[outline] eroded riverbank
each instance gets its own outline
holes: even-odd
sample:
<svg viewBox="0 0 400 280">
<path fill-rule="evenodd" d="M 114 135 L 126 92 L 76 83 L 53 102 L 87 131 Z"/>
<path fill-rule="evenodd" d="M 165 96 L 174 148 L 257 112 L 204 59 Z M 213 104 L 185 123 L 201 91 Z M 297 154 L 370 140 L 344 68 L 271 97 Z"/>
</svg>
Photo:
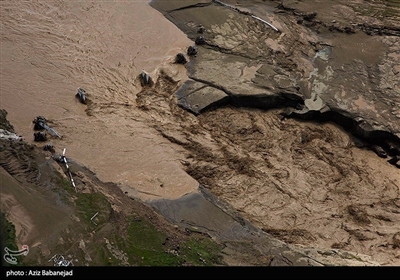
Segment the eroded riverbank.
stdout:
<svg viewBox="0 0 400 280">
<path fill-rule="evenodd" d="M 10 1 L 1 3 L 3 20 L 2 54 L 7 54 L 2 65 L 2 101 L 17 132 L 29 142 L 33 140 L 33 118 L 43 114 L 52 126 L 63 135 L 62 139 L 50 138 L 59 153 L 66 146 L 69 159 L 93 170 L 102 181 L 111 181 L 130 197 L 154 202 L 158 210 L 173 221 L 169 214 L 189 198 L 196 206 L 180 214 L 190 223 L 175 220 L 185 226 L 193 222 L 198 229 L 210 223 L 209 217 L 202 212 L 209 206 L 218 214 L 213 222 L 218 225 L 221 214 L 235 226 L 250 224 L 259 228 L 263 236 L 273 236 L 288 243 L 318 248 L 322 250 L 346 250 L 372 257 L 363 264 L 397 265 L 400 257 L 396 239 L 399 231 L 399 177 L 397 168 L 367 148 L 366 144 L 331 122 L 320 123 L 281 118 L 289 104 L 301 113 L 307 103 L 309 109 L 322 109 L 320 99 L 332 107 L 332 102 L 343 109 L 354 108 L 376 129 L 387 119 L 387 125 L 382 131 L 396 131 L 398 98 L 396 72 L 398 37 L 383 30 L 380 38 L 358 33 L 347 38 L 347 21 L 332 31 L 326 23 L 334 19 L 323 13 L 309 21 L 304 19 L 312 11 L 277 9 L 275 1 L 238 1 L 239 7 L 269 21 L 283 32 L 278 32 L 244 14 L 237 13 L 209 1 L 184 9 L 176 9 L 193 1 L 173 1 L 164 13 L 187 33 L 188 37 L 143 2 L 118 3 L 114 6 L 110 3 L 35 2 L 28 5 Z M 217 198 L 229 203 L 246 221 L 227 216 L 199 195 L 199 182 Z M 193 44 L 201 23 L 207 44 L 199 47 L 198 55 L 184 65 L 174 64 L 175 53 L 185 53 L 188 46 Z M 201 97 L 191 96 L 191 90 L 182 93 L 189 101 L 185 103 L 175 93 L 181 93 L 187 73 L 193 84 L 192 89 Z M 77 87 L 84 87 L 89 94 L 87 107 L 74 98 Z M 148 71 L 155 83 L 143 88 L 138 78 L 142 68 Z M 263 264 L 272 264 L 267 248 L 253 251 L 256 260 L 264 252 Z M 186 104 L 204 106 L 197 116 L 180 107 Z M 328 60 L 313 57 L 325 47 L 333 47 Z M 292 263 L 311 264 L 290 251 Z M 202 105 L 195 103 L 210 94 L 212 98 Z M 361 90 L 373 95 L 355 96 Z M 361 39 L 362 43 L 352 43 L 353 38 Z M 329 259 L 325 264 L 339 264 Z M 347 99 L 349 91 L 355 99 Z M 305 95 L 311 102 L 302 102 Z M 340 8 L 350 12 L 343 3 Z M 335 9 L 335 21 L 340 19 Z"/>
<path fill-rule="evenodd" d="M 399 263 L 399 250 L 397 246 L 400 180 L 397 164 L 399 151 L 399 95 L 397 56 L 399 51 L 398 20 L 392 16 L 392 21 L 374 18 L 357 10 L 353 3 L 337 3 L 331 14 L 327 13 L 326 4 L 319 6 L 290 2 L 279 5 L 273 1 L 224 1 L 236 9 L 231 9 L 212 1 L 202 1 L 202 5 L 193 5 L 198 2 L 175 1 L 174 7 L 165 8 L 159 0 L 152 3 L 193 40 L 202 35 L 204 44 L 198 44 L 198 53 L 187 65 L 190 80 L 177 93 L 179 105 L 197 116 L 190 126 L 186 124 L 192 119 L 184 116 L 186 131 L 175 131 L 173 123 L 159 128 L 167 139 L 187 149 L 186 171 L 218 196 L 229 202 L 247 218 L 265 231 L 288 242 L 324 248 L 342 248 L 370 255 L 381 264 L 392 265 Z M 280 32 L 251 18 L 249 13 L 271 22 Z M 285 119 L 286 115 L 303 120 Z"/>
</svg>

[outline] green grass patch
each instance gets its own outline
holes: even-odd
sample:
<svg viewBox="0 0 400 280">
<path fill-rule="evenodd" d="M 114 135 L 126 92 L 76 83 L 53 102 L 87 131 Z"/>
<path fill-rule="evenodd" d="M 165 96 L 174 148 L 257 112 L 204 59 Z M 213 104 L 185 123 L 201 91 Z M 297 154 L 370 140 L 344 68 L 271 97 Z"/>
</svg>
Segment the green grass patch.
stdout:
<svg viewBox="0 0 400 280">
<path fill-rule="evenodd" d="M 217 264 L 222 264 L 222 256 L 221 252 L 223 248 L 211 240 L 210 238 L 204 237 L 191 238 L 187 241 L 180 244 L 179 249 L 175 248 L 171 248 L 165 244 L 167 236 L 165 233 L 159 231 L 149 222 L 143 219 L 131 219 L 126 236 L 116 236 L 116 243 L 119 249 L 127 253 L 130 265 L 149 266 L 179 266 L 183 265 L 202 266 L 211 266 Z"/>
<path fill-rule="evenodd" d="M 65 189 L 70 193 L 73 191 L 73 187 L 70 181 L 67 179 L 63 177 L 61 177 L 60 179 L 59 177 L 58 184 L 59 186 Z"/>
<path fill-rule="evenodd" d="M 181 241 L 178 248 L 173 248 L 166 242 L 168 235 L 162 231 L 158 229 L 149 221 L 145 218 L 139 217 L 127 217 L 126 221 L 127 227 L 123 235 L 116 226 L 106 234 L 99 229 L 108 223 L 112 217 L 112 211 L 111 204 L 102 193 L 76 193 L 69 180 L 60 175 L 54 178 L 61 199 L 75 205 L 76 212 L 82 223 L 83 228 L 78 229 L 86 232 L 88 228 L 96 229 L 101 244 L 93 244 L 86 247 L 92 259 L 91 265 L 114 266 L 124 265 L 124 261 L 117 256 L 114 256 L 114 249 L 127 255 L 129 265 L 150 266 L 179 266 L 184 265 L 203 266 L 205 265 L 210 266 L 222 263 L 221 247 L 208 238 L 197 233 L 196 228 L 192 228 L 192 234 L 199 237 Z M 111 246 L 115 248 L 111 250 L 104 244 L 100 235 L 110 240 Z M 84 256 L 80 250 L 74 253 L 74 257 L 83 261 Z M 90 220 L 98 211 L 98 215 L 93 220 L 96 225 Z M 63 251 L 61 247 L 58 251 Z"/>
<path fill-rule="evenodd" d="M 0 228 L 1 236 L 1 240 L 3 247 L 7 247 L 11 250 L 18 250 L 18 248 L 16 244 L 16 234 L 15 227 L 12 223 L 8 221 L 5 213 L 1 212 L 0 213 L 0 223 L 1 227 Z"/>
<path fill-rule="evenodd" d="M 223 258 L 221 252 L 223 248 L 222 246 L 214 242 L 208 238 L 192 238 L 182 246 L 181 252 L 185 257 L 188 261 L 194 265 L 201 266 L 211 266 L 217 264 L 223 264 Z"/>
<path fill-rule="evenodd" d="M 12 264 L 10 264 L 4 260 L 3 255 L 5 253 L 4 249 L 7 248 L 10 250 L 16 251 L 19 250 L 19 249 L 16 243 L 16 232 L 14 224 L 13 224 L 7 220 L 6 214 L 2 212 L 0 212 L 0 246 L 2 254 L 2 262 L 1 262 L 3 266 L 15 266 Z M 14 256 L 17 260 L 17 264 L 15 265 L 21 265 L 21 257 L 19 256 Z"/>
<path fill-rule="evenodd" d="M 70 206 L 73 204 L 73 200 L 71 199 L 76 193 L 70 181 L 61 174 L 56 170 L 54 170 L 54 174 L 51 175 L 51 179 L 52 191 L 59 196 L 60 201 L 65 204 Z"/>
<path fill-rule="evenodd" d="M 70 198 L 73 190 L 72 191 L 73 186 L 71 185 L 70 181 L 65 178 L 60 178 L 57 185 L 62 188 L 60 189 L 59 193 L 61 201 L 67 204 L 71 204 Z"/>
<path fill-rule="evenodd" d="M 75 202 L 78 215 L 83 218 L 83 220 L 87 221 L 91 223 L 95 226 L 94 222 L 99 225 L 108 221 L 110 217 L 111 211 L 112 211 L 111 206 L 107 199 L 103 194 L 99 193 L 76 193 L 75 195 L 77 198 Z M 98 212 L 97 216 L 93 219 L 93 223 L 90 219 Z"/>
<path fill-rule="evenodd" d="M 100 263 L 97 265 L 106 266 L 119 266 L 121 263 L 121 261 L 117 259 L 110 253 L 108 249 L 103 247 L 104 246 L 100 246 L 96 248 L 97 258 L 98 259 Z"/>
<path fill-rule="evenodd" d="M 128 233 L 125 238 L 119 237 L 118 243 L 120 248 L 127 253 L 129 259 L 129 263 L 144 266 L 176 266 L 180 265 L 180 259 L 176 256 L 167 252 L 167 248 L 165 248 L 163 244 L 167 237 L 164 233 L 160 232 L 150 223 L 142 219 L 132 219 L 128 228 Z"/>
</svg>

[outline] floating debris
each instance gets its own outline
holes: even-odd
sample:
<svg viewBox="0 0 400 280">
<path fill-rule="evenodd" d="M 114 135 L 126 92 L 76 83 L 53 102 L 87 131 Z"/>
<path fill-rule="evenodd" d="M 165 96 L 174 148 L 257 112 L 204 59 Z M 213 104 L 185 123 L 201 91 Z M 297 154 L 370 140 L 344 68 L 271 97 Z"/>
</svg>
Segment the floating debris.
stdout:
<svg viewBox="0 0 400 280">
<path fill-rule="evenodd" d="M 279 32 L 280 32 L 279 29 L 274 26 L 270 23 L 256 16 L 255 16 L 248 12 L 246 12 L 232 6 L 222 2 L 218 0 L 213 0 L 213 2 L 214 2 L 221 5 L 236 11 L 237 12 L 247 15 L 250 15 L 251 17 L 264 23 L 271 27 L 274 31 Z"/>
<path fill-rule="evenodd" d="M 54 129 L 50 128 L 46 123 L 46 119 L 44 117 L 40 116 L 39 116 L 32 122 L 35 124 L 34 129 L 36 130 L 40 130 L 45 129 L 51 133 L 53 135 L 59 138 L 61 138 L 61 135 L 57 133 Z"/>
<path fill-rule="evenodd" d="M 197 38 L 196 36 L 195 43 L 198 45 L 202 45 L 206 44 L 206 40 L 205 40 L 204 36 L 198 36 Z"/>
<path fill-rule="evenodd" d="M 16 140 L 20 140 L 21 142 L 22 138 L 22 137 L 17 135 L 17 134 L 14 133 L 7 130 L 1 129 L 0 130 L 0 139 L 5 139 Z"/>
<path fill-rule="evenodd" d="M 34 141 L 38 142 L 42 142 L 47 141 L 46 131 L 45 133 L 45 131 L 41 131 L 39 132 L 35 132 L 34 135 Z"/>
<path fill-rule="evenodd" d="M 253 18 L 258 20 L 266 24 L 271 27 L 274 31 L 279 32 L 279 29 L 278 29 L 270 23 L 256 16 L 252 15 L 250 16 L 253 17 Z"/>
<path fill-rule="evenodd" d="M 142 86 L 151 85 L 153 84 L 153 82 L 150 76 L 146 71 L 142 70 L 141 75 L 140 73 L 141 83 Z"/>
<path fill-rule="evenodd" d="M 206 28 L 201 25 L 200 25 L 197 31 L 197 33 L 203 34 L 206 30 Z"/>
<path fill-rule="evenodd" d="M 80 88 L 78 88 L 78 92 L 77 92 L 76 96 L 80 101 L 81 103 L 86 104 L 87 104 L 86 93 L 86 91 L 84 89 Z"/>
<path fill-rule="evenodd" d="M 51 151 L 49 152 L 53 153 L 55 152 L 53 145 L 51 143 L 47 143 L 43 148 L 43 150 L 47 151 Z"/>
<path fill-rule="evenodd" d="M 35 130 L 40 130 L 44 129 L 44 124 L 46 123 L 46 119 L 44 117 L 40 116 L 39 116 L 32 122 L 35 124 L 34 127 Z"/>
<path fill-rule="evenodd" d="M 196 56 L 198 51 L 196 46 L 189 46 L 187 50 L 187 54 L 190 56 Z"/>
<path fill-rule="evenodd" d="M 98 212 L 95 213 L 97 214 L 94 214 L 90 220 L 92 221 L 90 222 L 92 222 L 96 225 L 98 224 L 94 222 L 96 221 L 92 220 L 98 215 Z"/>
<path fill-rule="evenodd" d="M 175 60 L 175 63 L 182 64 L 186 64 L 187 62 L 187 60 L 183 53 L 178 53 Z"/>
</svg>

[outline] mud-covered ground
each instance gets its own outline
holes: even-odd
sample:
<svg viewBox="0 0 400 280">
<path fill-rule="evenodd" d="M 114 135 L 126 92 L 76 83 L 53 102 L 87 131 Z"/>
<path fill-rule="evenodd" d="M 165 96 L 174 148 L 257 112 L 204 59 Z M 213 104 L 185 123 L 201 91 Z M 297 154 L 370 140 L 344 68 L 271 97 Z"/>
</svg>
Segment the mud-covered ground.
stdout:
<svg viewBox="0 0 400 280">
<path fill-rule="evenodd" d="M 58 155 L 20 140 L 11 140 L 0 138 L 0 153 L 1 211 L 12 225 L 15 235 L 6 240 L 15 244 L 13 250 L 21 249 L 23 245 L 28 245 L 29 253 L 25 256 L 19 256 L 16 264 L 26 266 L 54 266 L 53 257 L 62 256 L 76 266 L 178 266 L 227 265 L 224 259 L 223 247 L 213 241 L 205 234 L 172 224 L 150 207 L 125 195 L 114 183 L 102 183 L 91 171 L 69 159 L 69 164 L 76 186 L 76 192 L 69 179 L 65 166 L 56 160 Z M 0 117 L 0 128 L 13 132 L 9 124 Z M 244 256 L 229 254 L 232 259 L 238 261 Z M 13 266 L 8 263 L 2 257 L 2 266 Z M 5 241 L 2 235 L 1 245 Z"/>
<path fill-rule="evenodd" d="M 382 6 L 373 1 L 358 6 L 353 2 L 341 2 L 326 10 L 327 0 L 314 3 L 299 1 L 285 1 L 280 5 L 272 3 L 261 7 L 254 2 L 221 1 L 231 5 L 231 8 L 206 1 L 199 4 L 176 1 L 174 7 L 165 7 L 161 1 L 152 4 L 163 11 L 168 18 L 193 38 L 204 37 L 207 43 L 198 46 L 198 56 L 192 57 L 188 67 L 193 83 L 179 93 L 178 98 L 186 99 L 179 105 L 197 114 L 196 118 L 178 115 L 170 124 L 159 125 L 159 129 L 167 139 L 187 149 L 185 164 L 187 172 L 216 195 L 227 201 L 258 227 L 286 242 L 322 248 L 338 248 L 370 255 L 376 261 L 383 265 L 398 265 L 400 256 L 398 244 L 399 230 L 400 182 L 399 169 L 390 163 L 380 147 L 368 145 L 355 130 L 334 118 L 307 117 L 308 121 L 281 118 L 286 109 L 292 106 L 289 102 L 283 103 L 268 101 L 264 92 L 305 94 L 305 108 L 324 111 L 323 102 L 346 116 L 372 118 L 377 126 L 391 126 L 394 134 L 398 133 L 399 120 L 397 115 L 399 95 L 397 64 L 387 68 L 398 57 L 399 25 L 397 14 L 399 3 L 395 2 Z M 277 34 L 270 28 L 250 20 L 234 9 L 255 14 L 271 22 L 281 30 L 282 34 Z M 140 93 L 139 99 L 146 97 L 144 104 L 150 104 L 155 112 L 163 107 L 155 98 Z M 317 58 L 324 46 L 332 47 L 331 64 Z M 246 103 L 244 96 L 259 96 Z M 394 86 L 381 86 L 385 80 Z M 206 30 L 199 35 L 199 25 Z M 383 94 L 381 99 L 374 97 Z"/>
<path fill-rule="evenodd" d="M 206 112 L 196 117 L 189 113 L 175 108 L 175 101 L 155 91 L 145 91 L 138 95 L 138 103 L 149 115 L 149 124 L 157 128 L 165 138 L 185 148 L 186 159 L 182 162 L 186 167 L 186 171 L 214 194 L 230 203 L 246 218 L 265 231 L 286 242 L 324 248 L 338 248 L 370 255 L 381 264 L 398 264 L 399 252 L 396 241 L 399 230 L 399 182 L 398 169 L 368 149 L 359 146 L 359 142 L 333 123 L 322 124 L 291 119 L 280 120 L 280 110 L 264 111 L 244 108 L 226 107 Z"/>
<path fill-rule="evenodd" d="M 96 259 L 102 252 L 92 252 L 95 243 L 110 234 L 120 235 L 132 212 L 149 215 L 159 229 L 178 240 L 186 241 L 185 226 L 209 234 L 217 241 L 233 239 L 232 243 L 225 243 L 225 265 L 281 265 L 281 251 L 272 253 L 276 248 L 288 252 L 289 245 L 292 258 L 285 265 L 301 264 L 400 265 L 400 182 L 399 169 L 372 151 L 370 146 L 333 122 L 304 121 L 292 118 L 281 118 L 286 106 L 264 109 L 235 105 L 211 106 L 196 116 L 179 106 L 176 93 L 187 80 L 186 74 L 218 89 L 253 91 L 247 84 L 257 81 L 265 89 L 285 88 L 292 97 L 298 79 L 313 71 L 313 57 L 328 41 L 340 50 L 333 57 L 335 73 L 340 73 L 331 84 L 333 90 L 347 77 L 346 85 L 354 89 L 359 77 L 371 77 L 377 71 L 387 78 L 383 84 L 374 80 L 364 88 L 376 93 L 383 86 L 390 97 L 397 94 L 396 66 L 389 68 L 400 58 L 396 55 L 398 36 L 395 29 L 370 28 L 375 23 L 370 15 L 365 18 L 370 27 L 358 27 L 355 37 L 348 37 L 346 15 L 358 14 L 357 24 L 372 10 L 378 9 L 376 20 L 388 26 L 398 22 L 397 14 L 383 15 L 392 11 L 370 0 L 358 7 L 356 1 L 339 5 L 340 9 L 325 9 L 325 0 L 310 6 L 308 1 L 284 1 L 285 6 L 276 12 L 277 2 L 268 0 L 268 9 L 260 11 L 258 4 L 266 1 L 226 1 L 267 19 L 291 36 L 278 34 L 234 11 L 228 12 L 211 1 L 199 1 L 194 19 L 188 9 L 179 11 L 180 28 L 197 30 L 196 21 L 215 19 L 216 23 L 206 27 L 214 32 L 208 49 L 199 47 L 199 55 L 186 65 L 174 64 L 175 53 L 184 52 L 198 34 L 191 34 L 189 38 L 143 1 L 126 3 L 96 2 L 33 2 L 23 6 L 22 2 L 4 1 L 1 5 L 3 34 L 2 39 L 2 103 L 15 130 L 28 144 L 4 144 L 2 152 L 3 182 L 27 182 L 26 188 L 31 192 L 33 182 L 41 181 L 44 198 L 58 211 L 29 204 L 29 198 L 16 203 L 16 195 L 2 184 L 2 204 L 16 225 L 19 245 L 33 240 L 41 263 L 60 245 L 63 252 L 74 247 L 72 254 L 81 264 L 93 265 L 108 261 Z M 60 175 L 66 172 L 45 153 L 39 161 L 28 160 L 31 150 L 42 151 L 44 143 L 33 142 L 33 118 L 42 114 L 63 137 L 59 139 L 48 135 L 58 154 L 66 147 L 79 193 L 66 195 L 84 201 L 83 193 L 101 193 L 109 203 L 100 219 L 105 229 L 100 235 L 85 232 L 94 225 L 78 223 L 78 219 L 92 217 L 81 209 L 81 218 L 64 204 L 52 185 L 46 183 L 46 175 L 58 167 Z M 215 196 L 209 215 L 196 214 L 200 206 L 189 199 L 187 209 L 179 206 L 186 193 L 197 196 L 199 183 Z M 123 249 L 109 246 L 104 239 L 103 250 L 115 265 L 126 265 Z M 252 240 L 245 246 L 240 233 L 250 225 L 258 235 L 266 236 L 266 249 Z M 49 232 L 55 227 L 67 235 L 51 244 L 40 241 L 38 228 Z M 338 250 L 351 251 L 351 262 L 322 261 L 322 255 L 340 255 Z M 26 212 L 29 207 L 39 208 L 47 218 L 49 228 L 37 226 L 45 223 L 40 214 L 33 223 Z M 225 217 L 214 207 L 218 199 L 228 203 L 237 213 Z M 394 55 L 379 67 L 374 64 L 390 44 Z M 75 99 L 76 87 L 84 87 L 88 93 L 87 106 Z M 346 70 L 357 69 L 348 74 L 338 71 L 340 59 L 347 60 L 357 55 L 357 63 L 345 64 Z M 298 248 L 316 248 L 317 257 L 298 262 L 306 253 Z M 145 87 L 140 79 L 141 69 L 148 71 L 154 83 Z M 396 106 L 384 113 L 391 116 L 392 127 L 398 127 L 396 120 L 398 112 Z M 78 239 L 72 238 L 70 223 L 83 231 Z M 384 47 L 376 37 L 380 31 L 390 37 Z M 273 73 L 258 64 L 262 58 L 275 67 Z M 248 38 L 238 45 L 237 30 L 245 31 Z M 158 215 L 141 204 L 135 200 L 145 201 L 157 209 Z M 85 210 L 94 215 L 104 198 L 97 198 L 99 204 Z M 362 109 L 369 104 L 361 98 L 353 103 Z M 228 220 L 227 232 L 214 232 Z M 319 33 L 332 35 L 328 40 L 318 40 Z M 265 40 L 265 45 L 253 45 L 254 38 Z M 171 1 L 170 11 L 183 1 Z M 183 227 L 174 228 L 162 216 Z M 249 26 L 236 24 L 237 16 Z M 262 79 L 263 75 L 272 74 L 274 79 Z M 174 243 L 164 250 L 177 250 Z M 135 257 L 129 264 L 142 264 Z M 303 20 L 316 11 L 318 16 Z M 355 38 L 362 39 L 363 44 L 354 43 Z M 245 59 L 254 58 L 253 62 L 246 64 Z M 65 175 L 64 187 L 70 186 Z M 196 65 L 204 68 L 196 73 Z M 302 38 L 295 41 L 293 33 Z M 154 1 L 162 5 L 169 1 Z M 296 58 L 305 63 L 293 63 Z M 234 78 L 239 69 L 240 79 Z M 229 35 L 236 40 L 225 40 Z M 162 199 L 173 199 L 165 204 Z M 210 53 L 222 59 L 214 59 Z"/>
</svg>

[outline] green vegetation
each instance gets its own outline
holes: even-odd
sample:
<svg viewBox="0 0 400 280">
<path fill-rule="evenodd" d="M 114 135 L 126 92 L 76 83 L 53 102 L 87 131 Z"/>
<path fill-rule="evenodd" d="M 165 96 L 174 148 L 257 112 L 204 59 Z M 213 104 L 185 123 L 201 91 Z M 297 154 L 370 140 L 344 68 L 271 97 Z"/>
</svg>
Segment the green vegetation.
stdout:
<svg viewBox="0 0 400 280">
<path fill-rule="evenodd" d="M 166 245 L 167 236 L 163 233 L 157 230 L 151 223 L 141 219 L 136 218 L 131 221 L 128 229 L 127 236 L 124 237 L 118 236 L 117 241 L 117 246 L 126 253 L 129 259 L 129 263 L 133 265 L 148 266 L 176 266 L 187 265 L 198 266 L 205 265 L 210 266 L 222 263 L 221 246 L 215 243 L 208 238 L 204 237 L 199 238 L 191 237 L 187 241 L 182 243 L 176 248 Z"/>
<path fill-rule="evenodd" d="M 69 179 L 67 178 L 58 171 L 54 169 L 50 175 L 50 180 L 52 191 L 58 195 L 61 202 L 67 205 L 71 206 L 75 203 L 73 203 L 73 199 L 71 199 L 76 193 Z"/>
<path fill-rule="evenodd" d="M 181 251 L 181 253 L 187 257 L 194 265 L 205 265 L 209 266 L 215 264 L 222 264 L 222 256 L 221 254 L 222 246 L 215 243 L 210 239 L 206 238 L 202 239 L 194 238 L 190 238 L 184 245 Z"/>
<path fill-rule="evenodd" d="M 97 224 L 107 222 L 110 216 L 112 210 L 110 204 L 105 196 L 101 193 L 87 193 L 75 192 L 75 191 L 69 180 L 61 176 L 59 173 L 56 180 L 57 184 L 57 192 L 59 193 L 61 201 L 65 203 L 70 205 L 73 203 L 75 204 L 78 215 L 84 220 L 94 225 L 90 220 L 96 212 L 99 212 L 93 221 Z"/>
<path fill-rule="evenodd" d="M 111 213 L 111 206 L 107 199 L 103 194 L 99 193 L 76 193 L 77 198 L 75 201 L 77 211 L 79 215 L 86 221 L 92 222 L 89 220 L 94 216 L 97 211 L 98 214 L 93 221 L 97 224 L 104 223 L 108 221 Z"/>
<path fill-rule="evenodd" d="M 92 193 L 76 192 L 67 178 L 55 170 L 51 176 L 52 189 L 63 204 L 75 209 L 75 214 L 80 220 L 73 218 L 73 222 L 64 230 L 58 233 L 48 244 L 51 248 L 51 252 L 55 254 L 62 254 L 72 260 L 76 260 L 76 265 L 82 265 L 119 266 L 123 265 L 156 266 L 178 266 L 187 265 L 196 266 L 220 264 L 222 260 L 221 247 L 195 228 L 190 228 L 190 235 L 182 235 L 177 238 L 169 235 L 167 230 L 157 227 L 147 217 L 139 216 L 127 216 L 114 212 L 108 199 L 103 193 L 99 192 Z M 10 249 L 17 250 L 15 229 L 14 225 L 7 220 L 5 214 L 1 213 L 1 242 Z M 39 259 L 42 263 L 48 263 L 48 257 L 33 249 L 24 261 L 23 265 L 36 265 Z M 91 218 L 98 212 L 92 222 Z"/>
<path fill-rule="evenodd" d="M 115 258 L 107 249 L 108 248 L 98 247 L 96 248 L 97 252 L 96 252 L 99 258 L 99 261 L 100 265 L 105 266 L 111 266 L 120 265 L 120 261 Z"/>
<path fill-rule="evenodd" d="M 11 250 L 16 251 L 18 250 L 18 247 L 16 243 L 16 234 L 15 227 L 12 223 L 8 221 L 6 216 L 4 212 L 0 212 L 0 247 L 2 250 L 2 254 L 5 253 L 4 248 L 7 248 Z M 17 265 L 21 265 L 21 258 L 20 256 L 16 256 L 17 260 Z M 10 266 L 11 265 L 6 262 L 5 262 L 3 256 L 2 259 L 2 265 L 6 266 Z"/>
<path fill-rule="evenodd" d="M 124 238 L 120 237 L 117 240 L 118 247 L 128 254 L 129 259 L 129 263 L 145 266 L 169 266 L 180 265 L 180 260 L 174 255 L 169 253 L 164 249 L 163 244 L 168 236 L 158 231 L 152 224 L 141 219 L 136 218 L 131 221 L 127 234 Z"/>
</svg>

